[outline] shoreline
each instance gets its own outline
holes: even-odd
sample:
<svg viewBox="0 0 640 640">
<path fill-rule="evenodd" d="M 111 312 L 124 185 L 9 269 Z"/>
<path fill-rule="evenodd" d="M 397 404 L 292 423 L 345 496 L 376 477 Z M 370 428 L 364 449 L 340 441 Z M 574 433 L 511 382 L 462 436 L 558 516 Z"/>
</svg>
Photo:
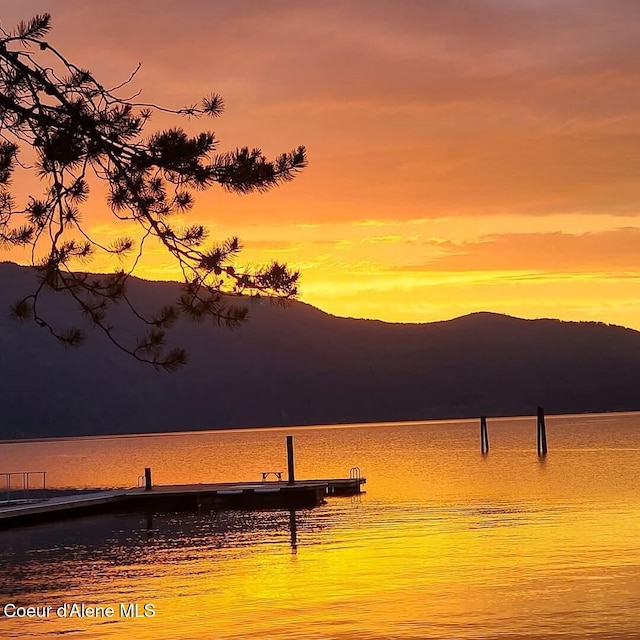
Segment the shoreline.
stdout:
<svg viewBox="0 0 640 640">
<path fill-rule="evenodd" d="M 220 433 L 248 432 L 288 430 L 353 428 L 432 424 L 446 424 L 454 422 L 470 422 L 479 420 L 479 416 L 464 416 L 458 417 L 391 421 L 341 423 L 311 424 L 250 426 L 192 429 L 181 431 L 169 431 L 95 434 L 50 436 L 35 438 L 0 439 L 0 445 L 11 444 L 22 444 L 44 442 L 62 442 L 72 440 L 102 440 L 132 438 L 171 437 Z M 546 414 L 547 418 L 566 417 L 574 417 L 640 414 L 640 409 L 634 410 L 615 410 L 596 412 L 584 412 L 554 413 Z M 486 415 L 490 419 L 495 421 L 535 419 L 535 413 L 527 415 Z"/>
</svg>

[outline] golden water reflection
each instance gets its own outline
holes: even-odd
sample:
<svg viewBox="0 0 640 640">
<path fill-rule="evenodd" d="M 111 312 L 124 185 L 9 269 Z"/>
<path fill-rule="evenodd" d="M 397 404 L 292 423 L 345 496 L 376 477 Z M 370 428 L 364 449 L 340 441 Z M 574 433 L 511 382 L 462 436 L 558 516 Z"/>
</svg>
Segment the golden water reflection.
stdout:
<svg viewBox="0 0 640 640">
<path fill-rule="evenodd" d="M 343 475 L 356 462 L 368 477 L 367 494 L 358 499 L 334 498 L 318 509 L 296 512 L 144 514 L 106 515 L 0 533 L 0 600 L 29 604 L 81 602 L 105 606 L 119 602 L 154 603 L 155 617 L 111 620 L 65 619 L 18 621 L 0 616 L 0 637 L 49 637 L 63 633 L 79 638 L 122 639 L 299 638 L 374 639 L 399 638 L 634 638 L 640 626 L 640 415 L 550 419 L 548 423 L 550 454 L 543 465 L 535 455 L 535 431 L 527 421 L 490 422 L 491 454 L 481 458 L 476 423 L 296 430 L 297 473 L 301 477 Z M 176 481 L 218 480 L 224 472 L 249 480 L 284 453 L 283 431 L 99 440 L 100 465 L 113 464 L 107 484 L 127 483 L 123 469 L 152 456 L 155 476 Z M 49 466 L 66 484 L 100 485 L 98 470 L 73 462 L 91 453 L 94 440 L 0 446 L 2 465 L 30 450 L 44 462 L 50 446 Z"/>
</svg>

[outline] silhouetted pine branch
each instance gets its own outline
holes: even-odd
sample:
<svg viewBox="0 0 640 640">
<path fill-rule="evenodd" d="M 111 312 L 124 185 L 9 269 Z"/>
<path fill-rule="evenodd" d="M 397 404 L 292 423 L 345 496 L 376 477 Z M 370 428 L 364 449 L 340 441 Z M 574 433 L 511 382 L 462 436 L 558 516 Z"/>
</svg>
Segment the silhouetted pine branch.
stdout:
<svg viewBox="0 0 640 640">
<path fill-rule="evenodd" d="M 0 247 L 28 246 L 40 280 L 35 291 L 16 303 L 10 312 L 15 319 L 35 321 L 63 343 L 77 346 L 85 337 L 77 328 L 57 329 L 40 310 L 39 301 L 44 289 L 67 294 L 75 303 L 80 313 L 115 345 L 137 359 L 171 371 L 185 362 L 184 351 L 165 348 L 165 332 L 182 314 L 194 320 L 213 318 L 217 324 L 235 327 L 246 318 L 246 310 L 229 304 L 223 294 L 264 294 L 286 298 L 296 296 L 299 274 L 278 263 L 253 271 L 239 271 L 231 265 L 241 248 L 237 237 L 213 246 L 205 246 L 209 231 L 200 224 L 180 229 L 171 224 L 171 216 L 189 211 L 194 205 L 194 192 L 219 185 L 226 190 L 241 193 L 265 191 L 292 179 L 307 163 L 304 146 L 269 161 L 259 149 L 242 148 L 221 154 L 213 131 L 191 136 L 178 126 L 143 137 L 144 129 L 154 112 L 161 111 L 180 116 L 219 117 L 225 104 L 218 94 L 210 94 L 198 104 L 174 110 L 116 95 L 133 80 L 140 66 L 120 85 L 108 90 L 87 70 L 77 66 L 44 39 L 52 22 L 48 13 L 21 23 L 10 33 L 0 27 Z M 148 317 L 138 311 L 127 293 L 127 283 L 150 236 L 157 237 L 181 268 L 185 280 L 184 291 L 177 302 Z M 90 195 L 89 180 L 97 178 L 108 184 L 108 203 L 116 219 L 135 222 L 140 230 L 140 240 L 123 236 L 107 246 L 94 241 L 82 221 L 81 208 Z M 99 252 L 123 257 L 137 248 L 137 255 L 131 268 L 98 278 L 79 271 L 77 266 Z M 121 302 L 149 329 L 130 346 L 115 337 L 108 311 Z M 24 206 L 17 206 L 10 182 L 17 168 L 36 173 L 44 184 L 42 194 L 30 196 Z M 18 157 L 21 146 L 33 149 L 36 163 L 29 167 Z"/>
</svg>

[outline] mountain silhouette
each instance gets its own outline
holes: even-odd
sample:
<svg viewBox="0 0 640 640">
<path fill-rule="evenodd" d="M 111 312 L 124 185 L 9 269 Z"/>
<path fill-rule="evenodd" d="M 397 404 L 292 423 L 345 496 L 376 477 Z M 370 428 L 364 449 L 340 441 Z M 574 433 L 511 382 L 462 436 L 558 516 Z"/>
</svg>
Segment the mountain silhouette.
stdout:
<svg viewBox="0 0 640 640">
<path fill-rule="evenodd" d="M 493 313 L 476 313 L 452 320 L 422 324 L 402 324 L 334 317 L 300 301 L 285 307 L 264 300 L 250 304 L 249 320 L 235 331 L 181 319 L 170 333 L 170 343 L 187 348 L 188 364 L 176 373 L 158 372 L 115 349 L 102 334 L 94 332 L 80 348 L 67 349 L 52 339 L 46 330 L 9 319 L 8 306 L 32 290 L 35 279 L 32 269 L 0 262 L 0 439 L 171 431 L 264 426 L 414 420 L 444 418 L 533 414 L 539 404 L 549 413 L 595 412 L 639 409 L 640 331 L 599 323 L 520 319 Z M 154 310 L 176 298 L 179 284 L 131 279 L 130 296 L 142 306 Z M 65 296 L 50 296 L 48 313 L 65 327 L 78 323 Z M 113 318 L 122 333 L 136 335 L 140 328 L 121 310 Z"/>
</svg>

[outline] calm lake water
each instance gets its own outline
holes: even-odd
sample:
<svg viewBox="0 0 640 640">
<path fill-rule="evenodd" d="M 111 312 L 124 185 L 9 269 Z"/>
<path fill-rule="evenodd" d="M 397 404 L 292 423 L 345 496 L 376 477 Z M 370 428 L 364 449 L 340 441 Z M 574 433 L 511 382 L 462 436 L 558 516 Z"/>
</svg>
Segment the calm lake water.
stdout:
<svg viewBox="0 0 640 640">
<path fill-rule="evenodd" d="M 145 466 L 152 466 L 156 484 L 260 479 L 261 470 L 286 470 L 285 434 L 295 434 L 297 477 L 344 477 L 355 464 L 368 479 L 365 496 L 329 499 L 324 506 L 308 511 L 241 512 L 138 515 L 104 515 L 0 532 L 0 603 L 57 607 L 67 602 L 107 607 L 127 603 L 154 604 L 155 617 L 100 619 L 51 617 L 40 620 L 18 620 L 0 615 L 0 638 L 24 638 L 167 639 L 309 639 L 528 638 L 640 638 L 640 413 L 548 417 L 549 454 L 544 462 L 537 458 L 535 418 L 489 420 L 490 455 L 481 457 L 477 421 L 435 422 L 76 439 L 0 444 L 0 471 L 47 469 L 49 485 L 60 487 L 133 486 Z M 296 527 L 297 545 L 292 545 L 292 523 Z"/>
</svg>

